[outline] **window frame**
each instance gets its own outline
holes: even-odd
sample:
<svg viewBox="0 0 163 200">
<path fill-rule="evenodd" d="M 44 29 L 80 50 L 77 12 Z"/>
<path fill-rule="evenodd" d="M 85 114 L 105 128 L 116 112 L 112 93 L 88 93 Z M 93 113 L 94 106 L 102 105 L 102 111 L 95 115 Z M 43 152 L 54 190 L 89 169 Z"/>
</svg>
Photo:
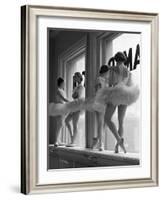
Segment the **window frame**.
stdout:
<svg viewBox="0 0 163 200">
<path fill-rule="evenodd" d="M 58 66 L 61 70 L 61 74 L 63 78 L 64 77 L 65 82 L 67 82 L 67 76 L 66 76 L 68 68 L 69 62 L 70 62 L 74 59 L 75 59 L 84 54 L 86 55 L 86 36 L 84 36 L 78 41 L 72 45 L 67 49 L 60 55 L 59 54 L 58 61 Z M 62 133 L 62 141 L 64 141 L 69 142 L 70 140 L 69 134 L 66 134 L 66 127 L 64 127 L 64 131 Z M 65 85 L 65 89 L 67 92 L 67 85 Z M 85 122 L 86 124 L 86 120 L 85 118 Z M 87 138 L 84 139 L 87 140 Z"/>
</svg>

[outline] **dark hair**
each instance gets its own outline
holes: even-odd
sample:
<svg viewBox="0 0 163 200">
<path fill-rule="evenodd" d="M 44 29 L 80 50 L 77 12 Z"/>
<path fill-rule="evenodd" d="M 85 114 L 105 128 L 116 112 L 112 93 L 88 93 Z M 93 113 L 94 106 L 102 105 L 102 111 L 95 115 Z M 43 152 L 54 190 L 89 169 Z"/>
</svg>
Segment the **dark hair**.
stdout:
<svg viewBox="0 0 163 200">
<path fill-rule="evenodd" d="M 100 74 L 106 73 L 109 69 L 110 68 L 106 65 L 102 65 L 99 71 Z"/>
<path fill-rule="evenodd" d="M 83 75 L 85 76 L 85 71 L 83 71 L 82 74 Z"/>
<path fill-rule="evenodd" d="M 126 62 L 127 60 L 127 59 L 126 55 L 122 52 L 117 52 L 114 57 L 115 61 L 118 62 Z"/>
<path fill-rule="evenodd" d="M 64 79 L 60 77 L 57 79 L 57 85 L 60 86 L 63 82 L 64 84 Z"/>
<path fill-rule="evenodd" d="M 80 78 L 81 83 L 83 80 L 82 74 L 79 72 L 75 72 L 74 76 L 78 76 L 76 77 Z"/>
</svg>

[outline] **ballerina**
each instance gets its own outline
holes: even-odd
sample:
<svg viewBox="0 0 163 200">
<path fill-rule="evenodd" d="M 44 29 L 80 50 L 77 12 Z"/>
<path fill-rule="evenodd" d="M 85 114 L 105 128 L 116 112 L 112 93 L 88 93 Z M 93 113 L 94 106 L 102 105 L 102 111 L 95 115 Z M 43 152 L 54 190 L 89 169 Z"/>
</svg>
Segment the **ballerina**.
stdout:
<svg viewBox="0 0 163 200">
<path fill-rule="evenodd" d="M 119 153 L 119 147 L 120 145 L 125 153 L 127 151 L 126 150 L 123 143 L 124 143 L 123 132 L 123 126 L 125 115 L 127 109 L 127 105 L 129 105 L 129 102 L 127 102 L 128 97 L 130 102 L 136 100 L 139 94 L 139 90 L 137 86 L 133 86 L 131 75 L 124 63 L 127 59 L 125 55 L 121 52 L 117 52 L 114 58 L 117 63 L 117 65 L 113 67 L 110 67 L 109 85 L 115 89 L 114 92 L 118 91 L 117 92 L 117 97 L 112 103 L 108 103 L 106 109 L 105 116 L 105 120 L 104 118 L 105 123 L 110 129 L 116 138 L 117 139 L 117 143 L 115 147 L 115 153 Z M 115 111 L 116 107 L 118 107 L 118 119 L 119 127 L 118 131 L 117 129 L 113 121 L 112 122 L 112 117 Z M 104 92 L 103 94 L 101 94 L 103 93 L 99 94 L 99 99 L 103 96 L 105 96 Z M 118 100 L 122 101 L 120 102 L 122 103 L 115 102 Z M 127 89 L 124 94 L 124 89 Z M 107 93 L 106 89 L 104 91 Z M 125 94 L 126 96 L 123 95 Z"/>
<path fill-rule="evenodd" d="M 101 130 L 100 132 L 101 127 L 100 123 L 101 123 L 103 117 L 104 117 L 104 121 L 103 123 L 107 125 L 110 129 L 117 141 L 117 144 L 122 144 L 119 146 L 121 146 L 124 152 L 126 152 L 126 150 L 123 144 L 123 141 L 120 134 L 117 133 L 116 127 L 113 121 L 111 120 L 112 116 L 114 113 L 116 106 L 115 106 L 110 103 L 106 106 L 105 116 L 101 116 L 101 113 L 97 112 L 96 113 L 98 124 L 98 137 L 93 139 L 93 148 L 94 148 L 99 145 L 99 150 L 103 151 L 104 147 L 102 139 Z M 102 88 L 109 87 L 113 85 L 112 76 L 112 70 L 106 65 L 102 65 L 99 72 L 99 75 L 96 81 L 96 92 L 100 89 Z"/>
<path fill-rule="evenodd" d="M 114 69 L 112 73 L 112 81 L 111 79 L 112 85 L 113 87 L 118 84 L 122 83 L 126 84 L 131 85 L 131 74 L 128 70 L 126 66 L 124 64 L 127 60 L 126 56 L 121 52 L 118 52 L 114 57 L 114 58 L 116 62 L 116 66 L 112 69 Z M 118 121 L 119 125 L 118 132 L 119 136 L 122 138 L 122 142 L 124 142 L 124 137 L 123 139 L 124 131 L 124 126 L 123 128 L 124 120 L 127 108 L 127 105 L 120 104 L 122 105 L 118 105 Z M 115 153 L 118 153 L 119 151 L 119 146 L 118 141 L 115 147 Z M 116 72 L 116 73 L 114 72 L 115 70 Z"/>
<path fill-rule="evenodd" d="M 60 76 L 57 80 L 57 84 L 58 88 L 57 87 L 56 103 L 59 104 L 63 105 L 68 102 L 70 101 L 66 98 L 66 95 L 64 89 L 64 78 L 63 80 Z M 61 133 L 61 131 L 64 125 L 64 120 L 65 122 L 66 115 L 59 115 L 57 118 L 56 136 L 56 139 L 54 143 L 54 146 L 63 146 L 64 144 L 65 143 L 61 143 L 57 140 L 59 140 L 59 137 Z"/>
<path fill-rule="evenodd" d="M 78 124 L 81 113 L 80 109 L 79 111 L 76 112 L 72 112 L 66 117 L 65 122 L 68 129 L 70 133 L 71 137 L 71 143 L 66 146 L 71 147 L 75 146 L 77 136 L 78 132 Z M 80 72 L 76 72 L 74 75 L 74 79 L 77 84 L 78 82 L 78 84 L 74 89 L 72 96 L 74 100 L 79 100 L 80 98 L 84 98 L 85 96 L 85 89 L 83 85 L 82 84 L 83 78 Z M 70 123 L 71 120 L 72 121 L 73 129 L 73 133 L 72 131 Z"/>
<path fill-rule="evenodd" d="M 96 80 L 95 89 L 95 90 L 97 94 L 98 90 L 106 87 L 109 87 L 109 67 L 106 65 L 102 65 L 99 71 L 99 75 Z M 100 146 L 100 150 L 104 150 L 103 149 L 102 137 L 100 136 L 101 130 L 100 132 L 101 127 L 100 125 L 101 117 L 102 117 L 99 112 L 95 112 L 96 114 L 96 116 L 98 124 L 97 129 L 98 127 L 97 131 L 98 135 L 96 138 L 93 138 L 93 149 L 97 147 L 98 145 Z M 118 134 L 117 137 L 118 139 Z"/>
</svg>

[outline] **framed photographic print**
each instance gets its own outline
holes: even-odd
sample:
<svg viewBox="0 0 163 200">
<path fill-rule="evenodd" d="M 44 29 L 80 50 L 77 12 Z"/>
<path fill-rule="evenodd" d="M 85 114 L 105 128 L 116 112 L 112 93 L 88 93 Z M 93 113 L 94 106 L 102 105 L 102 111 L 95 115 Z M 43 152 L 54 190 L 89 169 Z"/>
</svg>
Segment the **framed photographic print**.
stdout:
<svg viewBox="0 0 163 200">
<path fill-rule="evenodd" d="M 124 11 L 117 11 L 37 6 L 22 6 L 21 11 L 21 82 L 22 86 L 21 91 L 22 102 L 21 107 L 22 116 L 21 129 L 21 192 L 25 194 L 31 193 L 79 191 L 152 186 L 158 186 L 158 13 L 143 13 Z"/>
</svg>

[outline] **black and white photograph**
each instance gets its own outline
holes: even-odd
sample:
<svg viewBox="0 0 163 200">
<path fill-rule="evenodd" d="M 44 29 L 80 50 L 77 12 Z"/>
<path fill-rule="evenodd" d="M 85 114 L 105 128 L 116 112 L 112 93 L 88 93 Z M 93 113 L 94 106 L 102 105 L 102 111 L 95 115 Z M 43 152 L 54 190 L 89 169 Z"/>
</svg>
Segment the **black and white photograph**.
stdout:
<svg viewBox="0 0 163 200">
<path fill-rule="evenodd" d="M 138 32 L 113 31 L 68 29 L 57 29 L 52 27 L 47 29 L 47 72 L 47 91 L 48 95 L 47 106 L 47 118 L 48 124 L 47 128 L 48 154 L 47 169 L 77 168 L 100 167 L 116 167 L 141 165 L 141 130 L 140 126 L 141 120 L 141 61 L 141 34 Z"/>
</svg>

